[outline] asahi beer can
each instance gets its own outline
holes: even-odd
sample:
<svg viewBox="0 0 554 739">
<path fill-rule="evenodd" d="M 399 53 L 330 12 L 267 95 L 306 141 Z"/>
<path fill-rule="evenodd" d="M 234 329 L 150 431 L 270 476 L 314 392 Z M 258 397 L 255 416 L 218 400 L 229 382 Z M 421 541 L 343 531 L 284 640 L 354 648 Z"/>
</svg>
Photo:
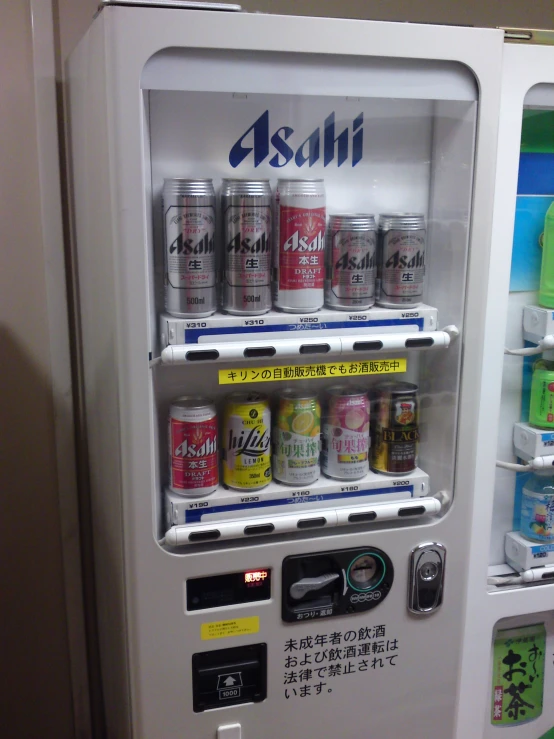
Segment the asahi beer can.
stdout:
<svg viewBox="0 0 554 739">
<path fill-rule="evenodd" d="M 226 398 L 223 421 L 223 482 L 225 486 L 242 491 L 255 491 L 265 487 L 272 481 L 271 462 L 271 416 L 268 396 L 255 392 L 236 392 Z"/>
<path fill-rule="evenodd" d="M 376 228 L 374 216 L 362 214 L 339 214 L 330 216 L 326 238 L 327 244 L 325 303 L 330 308 L 339 310 L 368 309 L 375 304 L 375 287 L 377 266 L 376 251 Z"/>
<path fill-rule="evenodd" d="M 388 382 L 376 387 L 374 406 L 372 412 L 372 435 L 373 443 L 371 459 L 371 466 L 374 471 L 390 475 L 403 475 L 414 471 L 417 467 L 419 434 L 418 419 L 419 413 L 418 390 L 417 385 L 405 382 Z"/>
<path fill-rule="evenodd" d="M 368 396 L 363 388 L 346 386 L 331 387 L 327 392 L 327 406 L 322 429 L 322 452 L 321 463 L 323 473 L 328 477 L 340 480 L 355 480 L 364 477 L 369 470 L 370 428 L 370 405 Z"/>
<path fill-rule="evenodd" d="M 324 305 L 325 245 L 326 213 L 324 184 L 322 179 L 280 179 L 277 184 L 275 221 L 276 231 L 276 243 L 274 253 L 274 269 L 273 278 L 274 304 L 280 310 L 293 313 L 305 313 L 317 311 Z"/>
<path fill-rule="evenodd" d="M 423 299 L 425 276 L 425 260 L 426 232 L 424 215 L 415 213 L 400 213 L 396 214 L 381 214 L 379 220 L 378 243 L 378 257 L 377 302 L 380 306 L 394 308 L 411 308 L 419 306 Z"/>
<path fill-rule="evenodd" d="M 210 399 L 202 397 L 184 396 L 171 403 L 169 414 L 169 489 L 175 493 L 188 496 L 201 496 L 211 494 L 217 489 L 219 481 L 218 423 L 215 405 Z"/>
<path fill-rule="evenodd" d="M 165 234 L 165 308 L 172 316 L 197 318 L 211 316 L 217 309 L 215 236 L 216 232 L 216 207 L 214 187 L 211 179 L 186 179 L 174 178 L 165 180 L 162 197 Z"/>
<path fill-rule="evenodd" d="M 279 393 L 276 417 L 276 424 L 273 430 L 273 473 L 276 480 L 288 485 L 304 485 L 312 483 L 320 477 L 320 435 L 321 407 L 317 395 L 305 391 L 293 389 L 286 389 Z"/>
<path fill-rule="evenodd" d="M 224 179 L 221 192 L 221 207 L 223 232 L 224 272 L 223 295 L 223 309 L 228 313 L 239 315 L 259 315 L 271 310 L 272 195 L 269 180 Z"/>
</svg>

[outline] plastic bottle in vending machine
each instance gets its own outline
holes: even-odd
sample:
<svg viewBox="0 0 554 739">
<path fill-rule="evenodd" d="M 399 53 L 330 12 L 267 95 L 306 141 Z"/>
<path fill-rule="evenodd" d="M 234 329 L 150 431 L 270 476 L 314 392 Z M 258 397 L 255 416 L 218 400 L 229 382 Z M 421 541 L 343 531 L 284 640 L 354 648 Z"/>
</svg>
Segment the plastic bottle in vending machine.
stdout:
<svg viewBox="0 0 554 739">
<path fill-rule="evenodd" d="M 554 308 L 554 200 L 550 205 L 545 215 L 544 230 L 542 238 L 542 257 L 540 279 L 538 301 L 540 306 L 548 308 Z"/>
</svg>

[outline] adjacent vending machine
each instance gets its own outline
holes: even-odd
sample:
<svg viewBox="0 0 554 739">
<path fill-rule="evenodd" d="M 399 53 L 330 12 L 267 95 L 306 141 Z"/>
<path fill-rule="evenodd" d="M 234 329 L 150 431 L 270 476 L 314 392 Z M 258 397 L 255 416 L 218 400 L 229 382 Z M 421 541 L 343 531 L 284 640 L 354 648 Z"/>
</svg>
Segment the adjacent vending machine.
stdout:
<svg viewBox="0 0 554 739">
<path fill-rule="evenodd" d="M 82 337 L 84 397 L 90 458 L 98 618 L 104 695 L 109 739 L 279 739 L 283 737 L 399 737 L 446 739 L 455 733 L 474 514 L 494 484 L 497 421 L 490 409 L 490 378 L 484 371 L 486 340 L 497 331 L 498 307 L 486 299 L 491 281 L 490 252 L 503 36 L 498 30 L 287 17 L 178 7 L 189 3 L 106 2 L 68 63 L 68 88 L 75 246 Z"/>
<path fill-rule="evenodd" d="M 517 735 L 518 739 L 543 739 L 554 737 L 554 709 L 548 698 L 554 687 L 554 527 L 554 377 L 551 373 L 554 342 L 554 304 L 552 291 L 554 242 L 553 222 L 554 204 L 554 36 L 553 32 L 508 29 L 503 57 L 502 88 L 489 295 L 489 305 L 496 317 L 485 344 L 484 383 L 488 388 L 487 403 L 490 414 L 499 421 L 495 436 L 498 441 L 494 496 L 488 488 L 477 490 L 470 544 L 470 581 L 459 713 L 459 736 L 507 737 Z"/>
</svg>

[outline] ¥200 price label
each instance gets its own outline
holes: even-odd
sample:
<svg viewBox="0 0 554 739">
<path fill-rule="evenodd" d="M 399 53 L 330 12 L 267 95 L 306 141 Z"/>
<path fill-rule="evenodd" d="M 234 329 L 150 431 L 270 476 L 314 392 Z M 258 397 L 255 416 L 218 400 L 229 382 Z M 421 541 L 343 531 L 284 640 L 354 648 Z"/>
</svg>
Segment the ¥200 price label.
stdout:
<svg viewBox="0 0 554 739">
<path fill-rule="evenodd" d="M 307 379 L 330 378 L 336 379 L 349 377 L 405 373 L 407 369 L 407 358 L 402 358 L 369 361 L 328 363 L 257 368 L 229 369 L 219 370 L 219 385 L 235 385 L 247 383 L 302 380 Z"/>
</svg>

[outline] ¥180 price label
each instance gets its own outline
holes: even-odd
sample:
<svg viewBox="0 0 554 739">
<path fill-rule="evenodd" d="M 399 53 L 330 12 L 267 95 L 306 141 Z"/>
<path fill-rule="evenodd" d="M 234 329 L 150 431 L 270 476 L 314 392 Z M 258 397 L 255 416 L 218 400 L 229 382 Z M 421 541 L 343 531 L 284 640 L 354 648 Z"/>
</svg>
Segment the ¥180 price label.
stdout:
<svg viewBox="0 0 554 739">
<path fill-rule="evenodd" d="M 258 382 L 289 381 L 309 379 L 331 378 L 336 379 L 350 377 L 405 373 L 407 369 L 407 358 L 402 358 L 354 362 L 342 362 L 257 368 L 229 369 L 219 370 L 219 385 L 234 385 Z"/>
</svg>

